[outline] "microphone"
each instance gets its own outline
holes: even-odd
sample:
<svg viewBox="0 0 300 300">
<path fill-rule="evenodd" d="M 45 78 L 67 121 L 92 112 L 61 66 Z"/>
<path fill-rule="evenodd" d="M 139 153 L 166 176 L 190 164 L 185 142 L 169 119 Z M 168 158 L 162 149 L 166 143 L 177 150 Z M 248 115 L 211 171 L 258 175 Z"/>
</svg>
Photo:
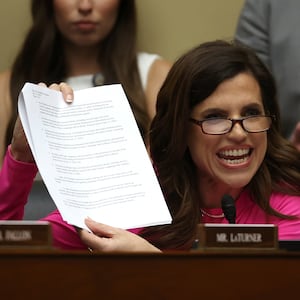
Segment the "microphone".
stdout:
<svg viewBox="0 0 300 300">
<path fill-rule="evenodd" d="M 235 224 L 236 215 L 236 211 L 234 199 L 230 196 L 230 195 L 226 194 L 222 197 L 221 204 L 222 208 L 225 218 L 228 220 L 229 224 Z"/>
</svg>

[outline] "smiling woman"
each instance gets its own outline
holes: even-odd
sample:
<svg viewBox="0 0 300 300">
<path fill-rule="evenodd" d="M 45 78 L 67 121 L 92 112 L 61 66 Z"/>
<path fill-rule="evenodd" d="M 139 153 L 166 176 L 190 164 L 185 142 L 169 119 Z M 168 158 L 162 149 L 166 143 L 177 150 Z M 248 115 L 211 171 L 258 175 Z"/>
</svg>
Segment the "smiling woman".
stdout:
<svg viewBox="0 0 300 300">
<path fill-rule="evenodd" d="M 86 224 L 90 231 L 84 230 L 75 231 L 73 227 L 65 222 L 57 210 L 43 219 L 51 223 L 53 235 L 54 245 L 60 248 L 75 249 L 91 249 L 102 252 L 121 251 L 143 251 L 156 252 L 162 250 L 188 250 L 192 247 L 198 223 L 228 223 L 222 209 L 222 200 L 224 193 L 234 199 L 237 224 L 273 224 L 278 226 L 278 240 L 300 240 L 300 152 L 280 135 L 280 121 L 274 81 L 270 73 L 253 52 L 239 45 L 222 41 L 214 41 L 202 44 L 186 53 L 175 62 L 159 92 L 157 100 L 157 111 L 150 128 L 150 149 L 152 158 L 164 196 L 173 217 L 172 224 L 152 227 L 126 230 L 105 225 L 87 219 Z M 16 136 L 5 159 L 0 175 L 0 219 L 20 218 L 36 169 L 35 164 L 24 163 L 30 152 L 20 122 L 16 122 Z M 56 87 L 65 92 L 71 88 L 65 83 Z M 189 119 L 200 120 L 203 128 Z M 214 127 L 221 122 L 222 128 Z M 18 153 L 19 162 L 14 159 Z M 24 179 L 24 173 L 29 174 Z"/>
<path fill-rule="evenodd" d="M 280 239 L 300 239 L 300 157 L 297 151 L 280 133 L 280 120 L 274 80 L 270 73 L 254 52 L 237 44 L 220 41 L 215 41 L 202 44 L 188 52 L 178 59 L 170 71 L 159 93 L 157 101 L 157 113 L 151 125 L 150 146 L 152 156 L 166 200 L 173 214 L 173 223 L 159 228 L 145 228 L 141 235 L 161 247 L 185 249 L 191 245 L 198 223 L 227 223 L 227 219 L 213 216 L 222 216 L 221 199 L 224 194 L 229 194 L 235 199 L 236 213 L 236 224 L 271 223 L 278 225 Z M 160 240 L 151 239 L 159 234 Z"/>
<path fill-rule="evenodd" d="M 230 194 L 235 198 L 240 194 L 242 189 L 248 184 L 258 169 L 264 159 L 267 148 L 267 135 L 265 126 L 261 127 L 258 125 L 266 125 L 259 121 L 264 118 L 265 113 L 258 83 L 251 73 L 242 72 L 229 79 L 227 79 L 220 83 L 210 96 L 203 101 L 193 107 L 191 111 L 191 116 L 200 116 L 203 121 L 209 122 L 209 126 L 205 125 L 205 129 L 210 129 L 209 133 L 199 130 L 200 128 L 192 123 L 188 129 L 187 145 L 192 159 L 198 171 L 201 175 L 198 180 L 200 186 L 205 186 L 209 195 L 212 191 L 207 190 L 209 186 L 213 187 L 215 197 L 212 200 L 206 199 L 204 204 L 209 207 L 217 205 L 223 194 Z M 259 130 L 260 131 L 249 134 L 241 125 L 247 120 L 254 117 Z M 230 126 L 224 127 L 220 127 L 219 123 L 229 122 Z M 215 131 L 211 134 L 211 129 L 219 129 L 217 136 Z M 238 120 L 247 117 L 241 122 Z M 224 118 L 234 118 L 233 120 Z M 214 122 L 213 127 L 210 122 Z M 266 129 L 270 129 L 269 125 Z"/>
</svg>

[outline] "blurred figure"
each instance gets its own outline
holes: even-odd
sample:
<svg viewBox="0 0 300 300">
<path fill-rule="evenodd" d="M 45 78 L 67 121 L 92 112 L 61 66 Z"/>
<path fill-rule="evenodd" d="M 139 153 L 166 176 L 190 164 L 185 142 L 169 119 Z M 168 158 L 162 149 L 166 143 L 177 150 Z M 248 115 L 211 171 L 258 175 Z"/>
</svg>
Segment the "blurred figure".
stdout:
<svg viewBox="0 0 300 300">
<path fill-rule="evenodd" d="M 300 33 L 298 29 L 300 25 L 299 13 L 300 11 L 300 1 L 296 0 L 246 0 L 238 22 L 235 36 L 236 40 L 253 49 L 274 75 L 278 89 L 278 95 L 282 121 L 282 130 L 285 137 L 289 138 L 300 152 L 300 54 L 299 50 L 300 42 Z"/>
<path fill-rule="evenodd" d="M 34 83 L 43 82 L 47 84 L 64 81 L 69 83 L 76 90 L 104 84 L 121 83 L 126 93 L 140 130 L 146 144 L 149 125 L 151 120 L 155 114 L 156 97 L 159 89 L 166 76 L 171 64 L 156 54 L 137 52 L 136 39 L 137 26 L 135 0 L 32 0 L 31 8 L 33 23 L 18 54 L 11 70 L 0 74 L 1 107 L 0 112 L 0 168 L 6 147 L 10 144 L 17 113 L 17 103 L 18 95 L 26 81 Z M 55 208 L 46 188 L 38 175 L 30 196 L 36 204 L 31 208 L 27 205 L 28 218 L 35 218 Z"/>
<path fill-rule="evenodd" d="M 11 141 L 13 127 L 17 116 L 17 97 L 26 80 L 34 83 L 43 82 L 47 84 L 64 81 L 68 82 L 75 90 L 103 84 L 121 83 L 128 97 L 142 135 L 146 137 L 149 124 L 155 113 L 156 95 L 169 69 L 171 64 L 156 54 L 137 52 L 136 39 L 137 26 L 136 21 L 136 9 L 134 0 L 51 0 L 32 0 L 31 8 L 33 23 L 18 54 L 11 70 L 5 72 L 0 75 L 1 108 L 0 113 L 0 151 L 1 161 L 7 146 Z"/>
</svg>

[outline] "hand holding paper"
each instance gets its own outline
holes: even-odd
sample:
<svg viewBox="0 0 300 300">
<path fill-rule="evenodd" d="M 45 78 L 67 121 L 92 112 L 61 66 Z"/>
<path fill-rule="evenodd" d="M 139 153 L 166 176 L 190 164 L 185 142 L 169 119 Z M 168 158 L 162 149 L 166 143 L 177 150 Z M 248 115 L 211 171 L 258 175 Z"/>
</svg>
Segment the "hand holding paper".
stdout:
<svg viewBox="0 0 300 300">
<path fill-rule="evenodd" d="M 39 170 L 49 192 L 65 220 L 69 223 L 85 229 L 84 218 L 88 216 L 96 221 L 124 229 L 171 223 L 171 218 L 135 120 L 124 92 L 121 85 L 109 85 L 87 89 L 75 92 L 73 104 L 68 104 L 63 101 L 61 93 L 47 88 L 32 84 L 26 83 L 19 96 L 19 112 L 23 127 Z"/>
</svg>

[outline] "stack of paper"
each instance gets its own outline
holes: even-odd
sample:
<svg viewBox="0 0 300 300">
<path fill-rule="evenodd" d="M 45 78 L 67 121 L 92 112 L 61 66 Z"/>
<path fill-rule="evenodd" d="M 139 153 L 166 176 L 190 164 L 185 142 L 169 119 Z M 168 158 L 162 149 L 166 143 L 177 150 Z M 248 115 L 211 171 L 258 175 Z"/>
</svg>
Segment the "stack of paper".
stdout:
<svg viewBox="0 0 300 300">
<path fill-rule="evenodd" d="M 63 218 L 69 223 L 85 229 L 84 219 L 88 216 L 96 221 L 113 226 L 128 229 L 170 223 L 171 217 L 160 188 L 155 173 L 124 91 L 120 84 L 95 87 L 75 92 L 74 101 L 71 105 L 64 101 L 61 93 L 53 90 L 26 82 L 19 96 L 19 114 L 30 146 L 41 175 L 50 193 Z"/>
</svg>

